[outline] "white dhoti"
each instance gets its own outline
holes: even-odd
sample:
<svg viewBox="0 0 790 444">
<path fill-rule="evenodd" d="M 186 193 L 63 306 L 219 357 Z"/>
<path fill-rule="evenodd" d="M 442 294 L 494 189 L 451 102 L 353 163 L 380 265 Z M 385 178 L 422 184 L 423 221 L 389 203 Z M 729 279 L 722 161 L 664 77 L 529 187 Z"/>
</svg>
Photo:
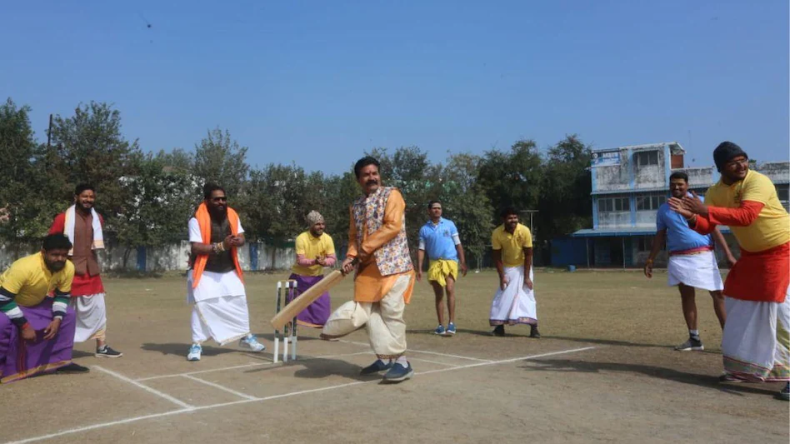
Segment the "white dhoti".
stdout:
<svg viewBox="0 0 790 444">
<path fill-rule="evenodd" d="M 69 304 L 74 310 L 76 314 L 76 325 L 74 343 L 83 342 L 94 339 L 104 341 L 106 334 L 106 325 L 107 321 L 106 317 L 105 294 L 100 293 L 87 296 L 73 296 L 70 300 Z"/>
<path fill-rule="evenodd" d="M 191 269 L 188 273 L 187 287 L 187 297 L 189 302 L 194 304 L 191 321 L 193 342 L 199 344 L 211 338 L 221 346 L 246 336 L 250 333 L 249 320 L 249 314 L 244 286 L 241 280 L 235 271 L 220 273 L 204 271 L 197 288 L 193 288 L 193 272 Z"/>
<path fill-rule="evenodd" d="M 714 252 L 710 251 L 705 251 L 696 254 L 680 255 L 674 255 L 670 256 L 667 269 L 668 273 L 668 286 L 675 286 L 681 284 L 691 287 L 698 288 L 710 291 L 719 291 L 723 289 L 723 283 Z"/>
<path fill-rule="evenodd" d="M 409 288 L 411 281 L 411 274 L 405 274 L 398 277 L 392 288 L 380 301 L 375 303 L 350 301 L 343 304 L 330 316 L 322 330 L 321 338 L 328 339 L 342 337 L 364 327 L 367 329 L 370 344 L 379 359 L 396 359 L 405 353 L 407 348 L 406 337 L 406 326 L 403 316 L 405 308 L 404 294 Z"/>
<path fill-rule="evenodd" d="M 505 267 L 504 272 L 508 282 L 504 291 L 500 287 L 496 293 L 492 302 L 489 319 L 490 326 L 524 324 L 537 325 L 536 301 L 533 290 L 524 286 L 524 269 L 522 265 L 517 267 Z M 533 272 L 530 268 L 529 278 L 533 280 Z"/>
<path fill-rule="evenodd" d="M 779 381 L 790 381 L 790 289 L 788 289 L 788 295 L 783 303 L 746 301 L 725 296 L 725 305 L 727 317 L 723 332 L 722 349 L 725 372 L 743 380 L 774 382 Z"/>
</svg>

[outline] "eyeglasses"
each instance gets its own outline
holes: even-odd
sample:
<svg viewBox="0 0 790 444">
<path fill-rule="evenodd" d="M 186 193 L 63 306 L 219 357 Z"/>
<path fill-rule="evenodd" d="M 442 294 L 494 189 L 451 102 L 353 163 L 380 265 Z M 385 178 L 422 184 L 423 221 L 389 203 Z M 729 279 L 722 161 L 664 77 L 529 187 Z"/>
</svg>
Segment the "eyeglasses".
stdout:
<svg viewBox="0 0 790 444">
<path fill-rule="evenodd" d="M 744 159 L 738 159 L 727 162 L 725 165 L 726 168 L 733 168 L 737 166 L 738 165 L 748 166 L 749 162 L 750 161 L 746 158 L 742 158 Z"/>
<path fill-rule="evenodd" d="M 211 201 L 216 202 L 225 202 L 227 201 L 227 197 L 216 197 L 211 199 L 213 200 Z"/>
</svg>

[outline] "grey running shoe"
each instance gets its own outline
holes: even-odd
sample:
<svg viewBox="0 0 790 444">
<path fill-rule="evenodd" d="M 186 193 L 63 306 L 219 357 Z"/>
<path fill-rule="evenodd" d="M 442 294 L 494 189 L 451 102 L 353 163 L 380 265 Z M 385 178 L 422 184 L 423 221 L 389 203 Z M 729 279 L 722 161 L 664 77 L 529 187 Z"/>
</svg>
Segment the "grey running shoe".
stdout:
<svg viewBox="0 0 790 444">
<path fill-rule="evenodd" d="M 702 340 L 690 338 L 687 341 L 680 345 L 675 347 L 675 351 L 703 351 L 704 347 L 701 341 Z"/>
</svg>

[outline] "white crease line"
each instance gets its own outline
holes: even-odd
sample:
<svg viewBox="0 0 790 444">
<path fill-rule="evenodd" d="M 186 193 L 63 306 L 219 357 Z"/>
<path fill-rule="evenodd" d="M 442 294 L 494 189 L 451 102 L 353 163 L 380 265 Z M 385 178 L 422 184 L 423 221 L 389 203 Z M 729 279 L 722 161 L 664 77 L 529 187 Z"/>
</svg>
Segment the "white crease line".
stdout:
<svg viewBox="0 0 790 444">
<path fill-rule="evenodd" d="M 415 372 L 415 375 L 422 375 L 450 371 L 455 370 L 472 368 L 481 366 L 494 365 L 533 359 L 550 356 L 573 353 L 594 349 L 597 347 L 590 346 L 590 347 L 581 348 L 561 351 L 551 352 L 541 354 L 503 360 L 465 365 L 443 369 L 424 371 L 426 372 Z"/>
<path fill-rule="evenodd" d="M 191 372 L 180 373 L 160 375 L 134 379 L 139 382 L 157 379 L 179 377 L 220 371 L 251 367 L 268 365 L 272 365 L 274 362 L 265 362 L 263 363 L 253 363 L 249 364 L 203 370 Z M 306 357 L 299 359 L 296 361 L 288 361 L 291 363 L 302 361 L 318 359 L 325 359 L 366 354 L 370 352 L 358 352 L 353 353 L 330 355 L 321 355 L 313 357 Z"/>
<path fill-rule="evenodd" d="M 243 398 L 250 400 L 258 400 L 258 398 L 239 392 L 218 384 L 188 375 L 184 375 L 183 377 L 224 391 Z"/>
<path fill-rule="evenodd" d="M 449 367 L 458 367 L 454 364 L 452 364 L 444 362 L 429 360 L 421 358 L 416 358 L 412 356 L 408 357 L 409 362 L 410 361 L 424 362 L 429 363 L 441 365 Z"/>
<path fill-rule="evenodd" d="M 271 365 L 271 362 L 266 362 L 264 363 L 254 363 L 227 367 L 217 368 L 191 372 L 180 373 L 161 375 L 147 377 L 141 378 L 136 379 L 136 381 L 144 381 L 156 379 L 178 377 L 219 371 L 228 370 L 258 366 Z"/>
<path fill-rule="evenodd" d="M 185 409 L 190 410 L 195 407 L 182 401 L 167 394 L 154 389 L 134 380 L 131 379 L 113 371 L 109 370 L 99 366 L 93 366 L 93 368 L 101 371 L 129 383 L 150 393 L 154 394 L 174 403 Z"/>
<path fill-rule="evenodd" d="M 464 356 L 428 351 L 419 350 L 408 348 L 406 353 L 421 353 L 454 358 L 459 359 L 463 359 L 476 361 L 483 362 L 497 362 L 490 360 Z M 355 345 L 364 346 L 370 347 L 370 344 L 366 343 L 357 342 L 353 341 L 339 340 L 341 342 Z"/>
<path fill-rule="evenodd" d="M 130 418 L 67 430 L 37 437 L 29 438 L 23 440 L 9 442 L 6 444 L 21 444 L 54 438 L 70 434 L 82 432 L 149 419 L 223 407 L 282 398 L 337 389 L 358 385 L 376 383 L 380 383 L 379 379 L 368 381 L 358 381 L 315 389 L 294 392 L 249 400 L 243 400 L 177 410 L 161 413 Z M 441 372 L 471 368 L 482 366 L 501 364 L 549 356 L 572 353 L 595 349 L 595 346 L 547 353 L 503 360 L 478 363 L 417 373 L 414 375 L 424 375 Z M 136 381 L 129 380 L 132 384 Z"/>
</svg>

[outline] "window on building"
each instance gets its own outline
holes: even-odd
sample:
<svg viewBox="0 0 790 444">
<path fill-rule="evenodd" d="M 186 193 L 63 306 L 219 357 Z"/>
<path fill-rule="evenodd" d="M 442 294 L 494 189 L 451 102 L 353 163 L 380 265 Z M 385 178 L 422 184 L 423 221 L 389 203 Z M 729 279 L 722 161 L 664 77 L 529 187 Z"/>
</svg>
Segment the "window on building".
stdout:
<svg viewBox="0 0 790 444">
<path fill-rule="evenodd" d="M 667 201 L 666 195 L 662 194 L 655 194 L 651 195 L 636 196 L 636 200 L 637 210 L 639 211 L 658 210 L 659 207 Z"/>
<path fill-rule="evenodd" d="M 789 189 L 787 185 L 775 185 L 778 197 L 779 200 L 783 203 L 787 203 L 790 198 L 790 187 Z"/>
<path fill-rule="evenodd" d="M 598 198 L 598 209 L 599 213 L 618 212 L 630 212 L 630 198 L 626 196 L 621 197 L 614 197 Z"/>
<path fill-rule="evenodd" d="M 651 165 L 658 165 L 658 151 L 645 151 L 636 153 L 636 162 L 638 167 L 646 166 Z"/>
</svg>

